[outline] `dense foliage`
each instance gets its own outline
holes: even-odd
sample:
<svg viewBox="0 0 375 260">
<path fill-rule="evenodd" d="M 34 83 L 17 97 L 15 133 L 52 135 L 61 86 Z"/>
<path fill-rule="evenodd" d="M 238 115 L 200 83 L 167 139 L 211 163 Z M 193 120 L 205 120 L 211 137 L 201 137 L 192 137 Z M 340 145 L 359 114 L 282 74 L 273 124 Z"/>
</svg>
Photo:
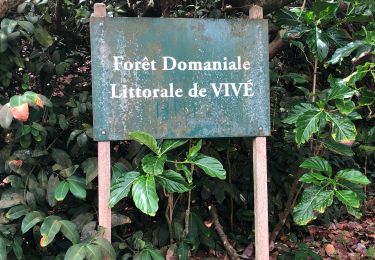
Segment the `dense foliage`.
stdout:
<svg viewBox="0 0 375 260">
<path fill-rule="evenodd" d="M 34 0 L 22 3 L 14 10 L 9 10 L 0 25 L 0 173 L 0 259 L 98 259 L 103 259 L 104 255 L 114 259 L 162 259 L 166 256 L 178 255 L 182 259 L 203 250 L 225 251 L 220 239 L 213 227 L 209 208 L 216 207 L 226 233 L 239 252 L 248 246 L 253 237 L 253 201 L 250 152 L 251 140 L 245 138 L 194 140 L 156 140 L 151 135 L 141 132 L 130 133 L 134 141 L 112 142 L 112 180 L 111 195 L 113 244 L 107 243 L 97 222 L 97 146 L 92 137 L 92 115 L 88 23 L 93 10 L 93 1 L 56 1 Z M 324 223 L 352 216 L 359 218 L 374 209 L 362 207 L 364 201 L 374 191 L 368 186 L 375 178 L 375 118 L 374 114 L 375 92 L 375 25 L 374 20 L 375 4 L 370 0 L 342 0 L 336 1 L 279 1 L 291 5 L 267 7 L 273 13 L 267 14 L 270 24 L 270 52 L 275 53 L 270 61 L 272 135 L 269 139 L 269 201 L 271 240 L 275 240 L 280 232 L 300 233 L 305 230 L 302 226 L 312 221 Z M 183 1 L 105 1 L 109 16 L 162 16 L 189 18 L 246 18 L 248 6 L 246 1 L 226 1 L 209 0 Z M 296 253 L 299 257 L 319 257 L 301 243 Z"/>
</svg>

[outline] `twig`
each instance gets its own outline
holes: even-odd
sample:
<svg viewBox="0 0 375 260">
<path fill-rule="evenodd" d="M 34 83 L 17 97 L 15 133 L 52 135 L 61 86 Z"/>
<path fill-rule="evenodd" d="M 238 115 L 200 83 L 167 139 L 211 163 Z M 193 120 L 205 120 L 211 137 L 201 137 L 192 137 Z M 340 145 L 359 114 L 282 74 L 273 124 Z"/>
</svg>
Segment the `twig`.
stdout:
<svg viewBox="0 0 375 260">
<path fill-rule="evenodd" d="M 223 230 L 223 228 L 219 221 L 217 211 L 214 205 L 210 205 L 208 208 L 209 210 L 217 232 L 231 260 L 236 260 L 240 259 L 240 257 L 237 252 L 232 246 L 229 242 L 227 237 Z"/>
<path fill-rule="evenodd" d="M 318 62 L 318 58 L 315 58 L 314 69 L 313 79 L 312 92 L 312 102 L 315 102 L 316 96 L 316 90 L 317 74 Z"/>
</svg>

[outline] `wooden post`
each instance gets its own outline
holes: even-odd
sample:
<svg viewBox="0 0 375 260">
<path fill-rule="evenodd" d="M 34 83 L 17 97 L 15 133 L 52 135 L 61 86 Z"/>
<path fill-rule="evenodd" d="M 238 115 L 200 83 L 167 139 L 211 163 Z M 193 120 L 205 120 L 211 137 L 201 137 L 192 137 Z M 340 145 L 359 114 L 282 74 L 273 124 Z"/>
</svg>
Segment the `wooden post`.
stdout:
<svg viewBox="0 0 375 260">
<path fill-rule="evenodd" d="M 99 225 L 105 228 L 104 238 L 111 242 L 111 209 L 109 208 L 110 190 L 111 169 L 110 156 L 110 142 L 98 142 L 98 191 Z M 94 6 L 94 17 L 106 17 L 106 8 L 105 4 L 101 3 L 95 3 Z"/>
<path fill-rule="evenodd" d="M 269 260 L 269 241 L 268 218 L 268 205 L 267 182 L 267 165 L 266 142 L 266 137 L 256 137 L 253 141 L 253 168 L 254 190 L 254 208 L 255 230 L 255 260 Z M 255 5 L 249 9 L 249 19 L 263 19 L 263 8 Z"/>
</svg>

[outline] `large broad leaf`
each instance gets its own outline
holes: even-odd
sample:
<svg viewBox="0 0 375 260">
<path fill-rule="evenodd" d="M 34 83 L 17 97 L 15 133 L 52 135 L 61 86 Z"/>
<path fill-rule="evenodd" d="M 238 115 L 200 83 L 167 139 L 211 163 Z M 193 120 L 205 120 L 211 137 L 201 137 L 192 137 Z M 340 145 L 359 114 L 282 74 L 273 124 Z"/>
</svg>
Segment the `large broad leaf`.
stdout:
<svg viewBox="0 0 375 260">
<path fill-rule="evenodd" d="M 111 191 L 109 205 L 111 208 L 115 206 L 119 201 L 127 196 L 130 191 L 131 187 L 135 180 L 139 177 L 140 173 L 139 172 L 131 171 L 133 172 L 128 172 L 123 174 L 118 178 L 115 181 L 111 186 Z"/>
<path fill-rule="evenodd" d="M 83 179 L 73 176 L 72 176 L 65 180 L 68 182 L 69 182 L 69 188 L 72 194 L 76 197 L 80 199 L 86 199 L 86 195 L 85 182 Z"/>
<path fill-rule="evenodd" d="M 288 117 L 283 120 L 284 123 L 289 124 L 295 124 L 300 116 L 308 111 L 318 111 L 312 104 L 308 103 L 302 103 L 295 105 L 290 111 L 288 114 Z"/>
<path fill-rule="evenodd" d="M 27 21 L 17 21 L 20 27 L 24 29 L 25 31 L 29 33 L 33 33 L 35 28 L 33 24 L 31 22 Z"/>
<path fill-rule="evenodd" d="M 140 143 L 145 145 L 151 149 L 154 153 L 158 154 L 159 152 L 156 139 L 151 135 L 145 132 L 129 132 L 129 136 L 134 140 L 138 141 Z"/>
<path fill-rule="evenodd" d="M 348 146 L 337 142 L 331 139 L 325 141 L 321 141 L 325 148 L 329 149 L 331 151 L 344 156 L 353 156 L 354 154 L 354 153 L 351 148 L 351 147 Z"/>
<path fill-rule="evenodd" d="M 78 245 L 74 245 L 69 248 L 65 255 L 64 260 L 84 260 L 86 251 L 86 249 L 85 245 L 81 244 L 76 244 Z"/>
<path fill-rule="evenodd" d="M 105 256 L 109 257 L 109 259 L 116 259 L 116 253 L 111 244 L 108 240 L 107 240 L 103 238 L 99 237 L 94 240 L 93 244 L 98 245 Z"/>
<path fill-rule="evenodd" d="M 26 215 L 22 221 L 21 228 L 22 233 L 25 233 L 33 227 L 38 223 L 44 220 L 44 213 L 43 213 L 39 211 L 32 211 Z"/>
<path fill-rule="evenodd" d="M 167 156 L 164 154 L 160 155 L 162 156 L 157 156 L 153 154 L 147 154 L 142 160 L 142 168 L 145 173 L 155 175 L 159 175 L 163 173 L 164 169 L 164 165 L 167 159 Z"/>
<path fill-rule="evenodd" d="M 62 234 L 74 244 L 78 243 L 80 241 L 80 237 L 78 229 L 76 224 L 71 221 L 66 220 L 62 220 L 60 221 L 61 225 L 61 229 L 60 230 Z"/>
<path fill-rule="evenodd" d="M 104 259 L 103 255 L 103 251 L 102 253 L 100 246 L 92 244 L 89 244 L 85 246 L 85 254 L 87 258 L 87 259 L 94 260 L 100 260 Z"/>
<path fill-rule="evenodd" d="M 319 129 L 325 125 L 324 117 L 322 112 L 320 111 L 307 111 L 307 112 L 301 115 L 298 119 L 296 123 L 296 132 L 295 139 L 298 144 L 302 144 L 309 140 L 314 133 L 318 132 Z"/>
<path fill-rule="evenodd" d="M 355 140 L 357 132 L 355 126 L 352 121 L 348 118 L 338 114 L 333 114 L 328 112 L 326 113 L 327 121 L 328 121 L 332 123 L 332 128 L 331 135 L 334 140 L 339 142 L 342 143 L 350 143 Z"/>
<path fill-rule="evenodd" d="M 226 178 L 226 172 L 221 163 L 221 162 L 216 159 L 215 158 L 206 156 L 202 154 L 199 154 L 198 156 L 192 159 L 191 163 L 193 163 L 198 167 L 203 170 L 206 174 L 212 177 L 216 177 L 223 180 Z"/>
<path fill-rule="evenodd" d="M 54 198 L 58 201 L 62 201 L 64 200 L 66 196 L 69 191 L 69 183 L 66 181 L 61 181 L 56 187 L 54 193 Z"/>
<path fill-rule="evenodd" d="M 334 78 L 330 75 L 328 79 L 328 81 L 330 84 L 331 89 L 330 90 L 328 93 L 327 100 L 342 99 L 347 98 L 351 98 L 355 92 L 354 90 L 347 86 L 344 80 L 342 79 Z"/>
<path fill-rule="evenodd" d="M 331 58 L 328 62 L 328 63 L 333 64 L 340 62 L 346 57 L 348 56 L 355 50 L 364 44 L 366 43 L 363 41 L 358 41 L 360 40 L 353 42 L 352 42 L 343 47 L 337 49 Z"/>
<path fill-rule="evenodd" d="M 163 154 L 171 150 L 183 145 L 189 141 L 187 140 L 165 140 L 162 144 L 161 150 L 161 154 Z"/>
<path fill-rule="evenodd" d="M 323 34 L 321 30 L 317 27 L 314 28 L 308 35 L 307 40 L 308 46 L 311 52 L 321 61 L 322 61 L 327 57 L 329 49 L 328 43 Z"/>
<path fill-rule="evenodd" d="M 41 26 L 37 26 L 34 32 L 34 35 L 36 39 L 42 46 L 47 48 L 47 47 L 51 46 L 53 42 L 53 38 L 52 37 L 47 30 L 46 30 L 42 27 Z"/>
<path fill-rule="evenodd" d="M 154 176 L 149 175 L 145 175 L 136 179 L 133 185 L 132 190 L 132 194 L 135 205 L 139 209 L 144 213 L 151 216 L 155 216 L 158 209 L 158 203 L 159 199 L 156 192 L 155 181 Z"/>
<path fill-rule="evenodd" d="M 360 171 L 352 169 L 344 169 L 346 170 L 342 170 L 337 173 L 336 176 L 337 179 L 342 179 L 351 182 L 355 184 L 366 185 L 370 184 L 370 182 L 368 178 L 363 174 Z"/>
<path fill-rule="evenodd" d="M 360 202 L 358 198 L 356 193 L 351 190 L 337 190 L 335 193 L 336 198 L 340 201 L 345 205 L 354 208 L 359 208 L 360 204 Z"/>
<path fill-rule="evenodd" d="M 323 172 L 327 172 L 330 177 L 332 173 L 332 168 L 330 164 L 325 160 L 322 158 L 318 156 L 314 156 L 316 157 L 311 157 L 305 160 L 300 166 L 302 168 L 306 169 L 310 169 Z"/>
<path fill-rule="evenodd" d="M 334 191 L 329 191 L 322 188 L 318 186 L 313 185 L 305 189 L 302 195 L 301 201 L 294 207 L 293 212 L 293 218 L 295 222 L 299 225 L 305 225 L 312 220 L 317 218 L 317 212 L 322 213 L 324 212 L 326 208 L 332 204 Z"/>
<path fill-rule="evenodd" d="M 172 170 L 167 170 L 161 175 L 159 175 L 155 177 L 156 181 L 164 187 L 165 187 L 168 192 L 176 192 L 181 193 L 185 192 L 189 190 L 189 186 L 186 182 L 184 178 L 178 173 Z"/>
<path fill-rule="evenodd" d="M 46 217 L 41 227 L 40 232 L 42 236 L 40 241 L 40 245 L 41 247 L 45 247 L 46 246 L 52 242 L 55 236 L 60 230 L 61 226 L 60 222 L 61 218 L 57 216 L 49 216 L 47 217 Z"/>
</svg>

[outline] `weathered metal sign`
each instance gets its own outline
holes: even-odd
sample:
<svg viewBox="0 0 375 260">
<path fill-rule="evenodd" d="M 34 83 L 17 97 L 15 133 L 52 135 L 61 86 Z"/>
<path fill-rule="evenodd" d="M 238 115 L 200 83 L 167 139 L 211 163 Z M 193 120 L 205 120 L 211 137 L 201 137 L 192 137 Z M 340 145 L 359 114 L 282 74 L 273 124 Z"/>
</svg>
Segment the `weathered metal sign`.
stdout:
<svg viewBox="0 0 375 260">
<path fill-rule="evenodd" d="M 149 132 L 157 138 L 187 138 L 210 137 L 261 136 L 270 135 L 269 108 L 268 38 L 267 20 L 233 20 L 138 18 L 106 18 L 92 17 L 91 24 L 92 72 L 94 126 L 94 138 L 99 141 L 128 139 L 129 131 L 142 131 Z"/>
</svg>

